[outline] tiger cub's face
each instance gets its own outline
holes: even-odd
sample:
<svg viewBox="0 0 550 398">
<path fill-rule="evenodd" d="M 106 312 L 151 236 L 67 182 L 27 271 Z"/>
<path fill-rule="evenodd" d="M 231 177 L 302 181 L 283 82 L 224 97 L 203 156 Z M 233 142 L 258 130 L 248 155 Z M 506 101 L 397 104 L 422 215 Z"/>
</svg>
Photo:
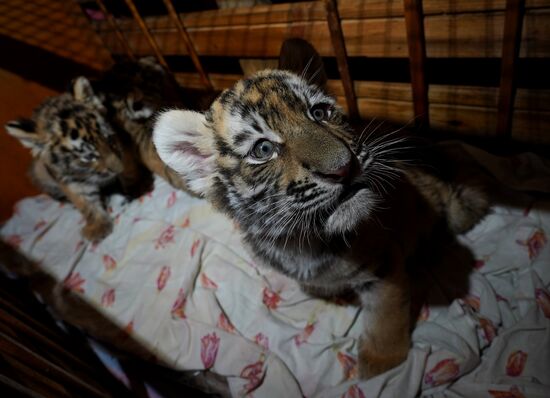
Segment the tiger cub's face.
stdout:
<svg viewBox="0 0 550 398">
<path fill-rule="evenodd" d="M 89 82 L 85 77 L 79 77 L 73 83 L 72 92 L 49 98 L 36 109 L 31 119 L 22 119 L 9 122 L 5 125 L 8 133 L 19 139 L 22 144 L 31 149 L 34 157 L 45 164 L 49 172 L 54 178 L 67 182 L 78 182 L 94 184 L 99 184 L 110 181 L 123 169 L 118 140 L 113 130 L 103 117 L 104 109 L 98 99 L 94 95 Z"/>
<path fill-rule="evenodd" d="M 161 159 L 180 174 L 194 191 L 206 198 L 237 221 L 245 232 L 274 239 L 314 231 L 325 236 L 344 233 L 351 230 L 372 211 L 376 198 L 363 177 L 363 170 L 370 162 L 369 153 L 355 151 L 350 130 L 333 98 L 293 73 L 277 70 L 266 70 L 239 82 L 232 88 L 222 93 L 205 114 L 188 111 L 172 110 L 161 114 L 157 120 L 154 132 L 154 141 Z"/>
</svg>

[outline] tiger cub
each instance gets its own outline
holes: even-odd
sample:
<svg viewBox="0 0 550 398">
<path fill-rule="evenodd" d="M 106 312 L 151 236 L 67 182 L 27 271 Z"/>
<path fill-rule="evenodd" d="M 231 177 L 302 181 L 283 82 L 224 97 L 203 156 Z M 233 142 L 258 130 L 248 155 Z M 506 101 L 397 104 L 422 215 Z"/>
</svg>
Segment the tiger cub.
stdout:
<svg viewBox="0 0 550 398">
<path fill-rule="evenodd" d="M 176 188 L 193 194 L 176 172 L 160 160 L 152 141 L 153 115 L 158 111 L 164 108 L 181 106 L 179 87 L 171 74 L 157 62 L 154 57 L 147 57 L 134 61 L 129 61 L 117 63 L 98 80 L 92 83 L 98 99 L 108 110 L 109 120 L 118 129 L 119 133 L 129 133 L 131 143 L 126 143 L 133 146 L 140 160 L 151 172 L 160 176 Z"/>
<path fill-rule="evenodd" d="M 181 175 L 191 190 L 205 198 L 240 225 L 244 241 L 258 261 L 295 279 L 306 292 L 325 298 L 353 295 L 363 307 L 364 327 L 359 347 L 359 367 L 362 378 L 372 377 L 398 365 L 407 357 L 410 341 L 410 288 L 405 266 L 421 244 L 431 239 L 441 221 L 447 220 L 448 228 L 460 232 L 470 228 L 485 214 L 488 204 L 483 193 L 441 181 L 419 169 L 401 163 L 392 157 L 392 146 L 399 144 L 395 141 L 354 135 L 334 99 L 301 76 L 283 70 L 265 70 L 238 82 L 234 87 L 223 92 L 205 113 L 182 110 L 170 110 L 160 114 L 155 125 L 153 139 L 161 159 Z"/>
<path fill-rule="evenodd" d="M 23 146 L 30 148 L 33 156 L 30 175 L 34 183 L 42 190 L 56 199 L 67 199 L 81 212 L 86 223 L 81 232 L 86 239 L 93 241 L 101 240 L 112 231 L 112 220 L 102 205 L 101 189 L 112 182 L 125 170 L 125 159 L 117 136 L 104 117 L 105 109 L 95 96 L 88 80 L 82 76 L 73 81 L 72 92 L 47 99 L 34 111 L 31 119 L 21 119 L 8 122 L 5 127 L 9 134 L 19 139 Z"/>
</svg>

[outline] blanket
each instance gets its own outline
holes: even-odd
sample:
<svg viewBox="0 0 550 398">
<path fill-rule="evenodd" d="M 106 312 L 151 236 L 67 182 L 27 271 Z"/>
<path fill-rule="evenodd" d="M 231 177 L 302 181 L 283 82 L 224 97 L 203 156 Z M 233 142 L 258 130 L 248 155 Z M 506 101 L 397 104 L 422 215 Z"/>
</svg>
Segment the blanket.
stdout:
<svg viewBox="0 0 550 398">
<path fill-rule="evenodd" d="M 461 297 L 451 297 L 437 275 L 427 274 L 430 299 L 422 307 L 412 335 L 413 344 L 406 361 L 395 369 L 364 382 L 357 378 L 357 344 L 362 328 L 358 307 L 337 305 L 307 296 L 293 280 L 256 264 L 243 247 L 238 227 L 204 201 L 189 196 L 157 178 L 154 191 L 132 202 L 115 195 L 109 201 L 109 212 L 115 221 L 114 232 L 99 244 L 91 244 L 81 238 L 82 216 L 69 204 L 59 203 L 44 195 L 25 199 L 16 206 L 13 217 L 1 227 L 1 238 L 32 259 L 66 289 L 79 296 L 132 336 L 164 363 L 181 370 L 207 370 L 226 377 L 232 396 L 279 397 L 393 397 L 397 396 L 450 397 L 550 397 L 550 244 L 550 202 L 524 194 L 511 205 L 495 205 L 488 216 L 472 230 L 459 238 L 459 243 L 470 251 L 475 267 L 467 277 L 468 292 Z M 520 189 L 523 180 L 530 190 L 549 185 L 550 173 L 534 157 L 523 157 L 495 166 L 495 159 L 472 150 L 471 154 L 485 160 L 488 169 L 495 167 Z"/>
</svg>

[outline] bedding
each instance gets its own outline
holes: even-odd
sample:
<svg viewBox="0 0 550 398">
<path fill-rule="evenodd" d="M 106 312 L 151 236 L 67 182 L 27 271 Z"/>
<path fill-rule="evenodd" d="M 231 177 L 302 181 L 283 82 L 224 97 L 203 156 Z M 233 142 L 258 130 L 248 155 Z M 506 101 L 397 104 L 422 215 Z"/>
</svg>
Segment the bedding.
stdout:
<svg viewBox="0 0 550 398">
<path fill-rule="evenodd" d="M 453 276 L 442 271 L 422 275 L 429 292 L 427 301 L 422 307 L 412 336 L 413 344 L 405 364 L 368 381 L 357 380 L 357 340 L 362 329 L 358 308 L 316 300 L 302 293 L 295 282 L 274 271 L 258 266 L 244 249 L 239 236 L 239 227 L 212 209 L 205 201 L 190 197 L 157 178 L 153 191 L 130 203 L 120 196 L 111 196 L 108 207 L 115 222 L 114 232 L 99 244 L 90 244 L 79 235 L 83 220 L 76 209 L 43 195 L 25 199 L 16 206 L 13 217 L 1 227 L 1 238 L 32 259 L 65 288 L 86 301 L 138 341 L 159 360 L 178 370 L 207 370 L 226 377 L 232 396 L 279 397 L 393 397 L 397 396 L 450 397 L 550 397 L 550 200 L 541 199 L 540 192 L 550 193 L 550 164 L 531 154 L 508 159 L 494 157 L 474 148 L 461 145 L 456 147 L 494 177 L 514 189 L 507 204 L 496 204 L 482 223 L 458 239 L 461 246 L 467 248 L 475 267 L 467 277 L 468 292 L 457 299 L 453 294 Z M 448 261 L 462 259 L 451 254 Z"/>
</svg>

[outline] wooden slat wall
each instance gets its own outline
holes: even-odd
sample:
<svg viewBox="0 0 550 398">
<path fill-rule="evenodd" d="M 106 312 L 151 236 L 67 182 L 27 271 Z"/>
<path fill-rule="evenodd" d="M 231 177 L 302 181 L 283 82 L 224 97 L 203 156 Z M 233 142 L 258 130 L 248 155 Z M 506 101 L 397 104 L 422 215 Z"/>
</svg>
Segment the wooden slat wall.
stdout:
<svg viewBox="0 0 550 398">
<path fill-rule="evenodd" d="M 222 56 L 248 58 L 277 58 L 282 41 L 290 37 L 300 37 L 310 41 L 323 56 L 336 56 L 327 19 L 326 0 L 225 9 L 188 13 L 178 15 L 199 58 L 206 56 Z M 460 133 L 493 136 L 497 135 L 499 89 L 495 87 L 478 87 L 430 85 L 427 94 L 420 89 L 427 83 L 421 82 L 416 85 L 417 100 L 413 101 L 411 84 L 355 81 L 351 88 L 356 92 L 358 113 L 362 117 L 386 117 L 397 122 L 408 122 L 420 114 L 429 115 L 432 127 Z M 417 21 L 422 20 L 425 39 L 425 53 L 427 58 L 499 58 L 503 55 L 507 0 L 485 0 L 453 1 L 425 0 L 421 2 L 423 15 L 417 15 Z M 409 58 L 404 6 L 408 0 L 338 0 L 337 10 L 347 53 L 350 57 Z M 513 104 L 515 110 L 508 136 L 517 139 L 550 143 L 548 116 L 548 90 L 528 90 L 520 88 Z M 525 0 L 525 13 L 518 43 L 519 57 L 550 58 L 550 0 Z M 144 18 L 145 25 L 163 55 L 188 55 L 188 47 L 181 38 L 181 31 L 169 15 Z M 151 40 L 147 40 L 137 22 L 131 18 L 121 18 L 116 21 L 133 53 L 139 56 L 152 55 Z M 93 21 L 93 25 L 110 50 L 116 54 L 124 54 L 125 50 L 111 24 L 106 21 Z M 205 74 L 179 73 L 176 78 L 184 87 L 205 88 Z M 208 78 L 214 89 L 223 89 L 242 76 L 209 73 Z M 351 97 L 349 87 L 346 102 L 342 82 L 330 82 L 331 90 L 339 99 L 343 107 L 347 107 Z M 507 87 L 508 77 L 504 76 L 502 87 Z M 422 64 L 416 71 L 424 71 Z"/>
</svg>

